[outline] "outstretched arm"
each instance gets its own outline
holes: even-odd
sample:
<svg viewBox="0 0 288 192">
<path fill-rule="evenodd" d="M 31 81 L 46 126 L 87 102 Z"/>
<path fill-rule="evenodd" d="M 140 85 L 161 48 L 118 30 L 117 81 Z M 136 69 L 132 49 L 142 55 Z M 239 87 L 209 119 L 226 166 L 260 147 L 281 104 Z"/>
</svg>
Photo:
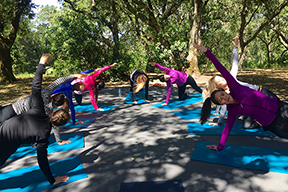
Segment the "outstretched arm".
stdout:
<svg viewBox="0 0 288 192">
<path fill-rule="evenodd" d="M 240 85 L 228 71 L 218 60 L 209 49 L 205 48 L 203 45 L 199 45 L 195 44 L 193 45 L 196 49 L 200 50 L 200 53 L 205 53 L 205 54 L 212 62 L 218 71 L 220 72 L 227 82 L 228 85 L 231 91 L 232 90 L 237 91 Z"/>
<path fill-rule="evenodd" d="M 155 62 L 150 62 L 148 63 L 152 66 L 154 66 L 167 73 L 168 73 L 172 70 L 166 67 L 162 66 L 159 64 Z"/>
<path fill-rule="evenodd" d="M 230 71 L 230 74 L 236 79 L 237 79 L 238 69 L 238 62 L 239 64 L 238 57 L 238 48 L 239 38 L 236 38 L 235 41 L 232 41 L 233 45 L 232 63 L 232 67 Z"/>
<path fill-rule="evenodd" d="M 116 63 L 112 63 L 114 64 L 109 65 L 98 70 L 96 72 L 92 74 L 92 76 L 94 79 L 100 74 L 108 69 L 110 69 L 110 68 L 115 66 L 119 64 Z"/>
</svg>

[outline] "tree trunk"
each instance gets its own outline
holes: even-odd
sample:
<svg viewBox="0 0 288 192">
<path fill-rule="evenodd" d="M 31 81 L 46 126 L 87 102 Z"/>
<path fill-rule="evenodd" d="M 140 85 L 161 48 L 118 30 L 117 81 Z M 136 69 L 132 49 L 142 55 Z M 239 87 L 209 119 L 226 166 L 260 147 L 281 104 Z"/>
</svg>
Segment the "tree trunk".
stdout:
<svg viewBox="0 0 288 192">
<path fill-rule="evenodd" d="M 8 48 L 9 49 L 1 47 L 0 48 L 0 82 L 12 82 L 16 80 L 16 79 L 13 73 L 12 68 L 12 59 L 10 55 L 10 49 Z"/>
<path fill-rule="evenodd" d="M 190 36 L 189 41 L 188 53 L 187 62 L 188 62 L 190 66 L 185 72 L 191 75 L 197 76 L 201 75 L 198 65 L 198 54 L 197 49 L 195 49 L 192 45 L 196 43 L 199 44 L 201 43 L 200 34 L 201 21 L 202 13 L 202 0 L 195 0 L 194 3 L 194 13 L 193 17 L 191 17 L 192 22 L 191 20 L 192 25 L 191 29 L 189 33 Z"/>
</svg>

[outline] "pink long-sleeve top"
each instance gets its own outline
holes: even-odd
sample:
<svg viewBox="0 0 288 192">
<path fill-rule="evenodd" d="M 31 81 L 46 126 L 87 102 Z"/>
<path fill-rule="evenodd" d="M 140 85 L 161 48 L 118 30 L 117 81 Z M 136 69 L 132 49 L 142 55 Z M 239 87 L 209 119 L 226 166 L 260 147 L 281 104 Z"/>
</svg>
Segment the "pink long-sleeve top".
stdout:
<svg viewBox="0 0 288 192">
<path fill-rule="evenodd" d="M 166 102 L 167 106 L 168 105 L 171 93 L 171 85 L 173 84 L 177 84 L 175 85 L 180 86 L 187 82 L 188 74 L 175 70 L 170 69 L 166 67 L 162 66 L 157 63 L 155 63 L 155 67 L 156 67 L 165 72 L 165 74 L 170 76 L 170 78 L 167 82 L 166 80 L 167 87 Z"/>
<path fill-rule="evenodd" d="M 76 79 L 70 83 L 73 85 L 76 83 L 77 83 L 81 82 L 85 84 L 85 88 L 80 92 L 83 93 L 87 90 L 89 90 L 90 99 L 93 106 L 95 110 L 98 110 L 98 107 L 95 101 L 94 96 L 94 91 L 96 79 L 96 77 L 106 70 L 111 68 L 111 66 L 109 65 L 107 66 L 102 68 L 98 70 L 94 73 L 86 77 L 80 79 Z"/>
<path fill-rule="evenodd" d="M 220 142 L 216 149 L 223 150 L 227 139 L 234 124 L 238 115 L 250 116 L 255 119 L 259 122 L 264 126 L 270 125 L 275 118 L 277 113 L 278 103 L 278 98 L 271 98 L 257 91 L 244 86 L 240 85 L 235 79 L 227 70 L 217 59 L 209 49 L 204 54 L 209 58 L 216 68 L 222 75 L 225 79 L 230 89 L 230 95 L 239 103 L 232 105 L 227 105 L 228 113 L 228 118 L 225 126 L 222 133 Z"/>
</svg>

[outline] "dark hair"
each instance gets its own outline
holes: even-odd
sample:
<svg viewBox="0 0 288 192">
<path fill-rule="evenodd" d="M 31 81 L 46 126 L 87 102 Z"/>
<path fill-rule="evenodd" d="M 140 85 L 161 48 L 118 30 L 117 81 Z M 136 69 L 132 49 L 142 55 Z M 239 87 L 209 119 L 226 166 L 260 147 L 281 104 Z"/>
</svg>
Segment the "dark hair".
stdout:
<svg viewBox="0 0 288 192">
<path fill-rule="evenodd" d="M 96 89 L 97 87 L 98 91 L 104 88 L 105 86 L 105 82 L 102 80 L 98 80 L 94 83 L 96 84 L 94 85 Z"/>
<path fill-rule="evenodd" d="M 164 78 L 164 75 L 160 75 L 159 78 L 160 81 L 162 82 L 166 82 Z"/>
<path fill-rule="evenodd" d="M 65 96 L 62 109 L 67 110 L 65 111 L 69 112 L 70 104 L 70 102 L 68 98 L 66 97 Z"/>
<path fill-rule="evenodd" d="M 53 126 L 60 126 L 64 125 L 69 121 L 71 117 L 69 113 L 65 110 L 64 109 L 60 109 L 54 112 L 50 115 L 50 120 Z"/>
<path fill-rule="evenodd" d="M 51 96 L 51 100 L 52 104 L 56 106 L 60 106 L 63 105 L 65 96 L 63 93 L 59 93 L 55 94 Z"/>
<path fill-rule="evenodd" d="M 214 104 L 219 105 L 221 105 L 216 101 L 215 96 L 215 94 L 220 91 L 224 91 L 223 89 L 220 89 L 216 90 L 211 93 L 211 97 L 206 98 L 206 99 L 203 104 L 201 111 L 200 118 L 200 122 L 202 126 L 206 121 L 207 123 L 207 119 L 210 117 L 211 109 L 211 100 Z"/>
<path fill-rule="evenodd" d="M 74 86 L 74 90 L 79 91 L 80 91 L 84 90 L 85 86 L 85 84 L 81 82 L 77 83 L 75 83 Z"/>
</svg>

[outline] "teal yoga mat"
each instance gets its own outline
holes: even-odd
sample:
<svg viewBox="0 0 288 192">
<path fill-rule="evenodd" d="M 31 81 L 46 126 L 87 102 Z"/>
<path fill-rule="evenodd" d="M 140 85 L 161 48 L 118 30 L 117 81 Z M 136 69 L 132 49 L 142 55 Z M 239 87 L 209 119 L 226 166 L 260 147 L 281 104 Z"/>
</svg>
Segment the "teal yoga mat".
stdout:
<svg viewBox="0 0 288 192">
<path fill-rule="evenodd" d="M 75 111 L 83 112 L 94 113 L 101 114 L 112 109 L 116 108 L 116 106 L 104 105 L 98 105 L 98 107 L 104 109 L 104 111 L 95 111 L 95 110 L 92 104 L 80 104 L 82 105 L 78 105 L 74 107 Z"/>
<path fill-rule="evenodd" d="M 49 183 L 44 175 L 37 164 L 37 166 L 28 167 L 15 170 L 9 172 L 1 173 L 0 176 L 0 192 L 36 192 L 67 184 L 78 180 L 83 179 L 88 177 L 78 157 L 70 157 L 72 158 L 65 159 L 58 161 L 49 163 L 51 171 L 54 177 L 67 175 L 69 178 L 67 182 L 58 184 L 54 186 Z"/>
<path fill-rule="evenodd" d="M 71 142 L 72 143 L 62 145 L 58 145 L 55 140 L 55 137 L 50 137 L 49 140 L 49 144 L 47 149 L 48 153 L 52 153 L 65 151 L 82 148 L 84 147 L 84 139 L 82 131 L 81 133 L 60 135 L 62 140 L 70 140 Z M 9 159 L 21 158 L 22 157 L 28 156 L 37 155 L 37 152 L 36 147 L 32 147 L 31 145 L 27 146 L 22 146 L 18 148 L 16 152 L 9 157 Z"/>
<path fill-rule="evenodd" d="M 141 89 L 137 94 L 136 92 L 136 96 L 135 94 L 136 98 L 137 104 L 143 104 L 148 102 L 145 102 L 145 89 Z M 129 91 L 125 99 L 124 103 L 127 104 L 133 104 L 133 97 L 131 91 Z"/>
<path fill-rule="evenodd" d="M 208 124 L 210 123 L 206 123 L 201 126 L 201 124 L 199 123 L 187 123 L 187 124 L 189 135 L 221 135 L 225 124 L 220 126 L 214 126 Z M 234 123 L 234 125 L 230 133 L 230 135 L 234 135 L 253 136 L 276 136 L 275 134 L 269 131 L 263 131 L 263 129 L 262 128 L 252 129 L 246 129 L 242 128 L 242 124 L 240 123 Z"/>
<path fill-rule="evenodd" d="M 119 192 L 184 192 L 184 188 L 182 182 L 182 180 L 169 180 L 167 181 L 157 181 L 139 182 L 129 182 L 121 183 L 120 190 Z"/>
<path fill-rule="evenodd" d="M 183 107 L 199 102 L 203 101 L 202 94 L 198 93 L 200 94 L 197 94 L 189 95 L 187 99 L 183 100 L 175 99 L 170 100 L 168 105 L 166 106 L 162 106 L 165 102 L 152 105 L 150 106 L 155 107 L 156 107 L 168 110 L 173 110 L 178 108 Z"/>
<path fill-rule="evenodd" d="M 199 119 L 200 117 L 201 112 L 201 108 L 196 108 L 198 109 L 190 110 L 174 111 L 173 112 L 174 114 L 178 116 L 184 120 Z M 215 111 L 216 110 L 212 110 L 211 113 L 211 117 L 214 117 L 219 115 L 212 115 Z"/>
<path fill-rule="evenodd" d="M 83 123 L 81 124 L 74 124 L 73 126 L 73 123 L 71 119 L 70 120 L 68 123 L 63 126 L 59 127 L 62 128 L 85 128 L 92 124 L 97 118 L 97 117 L 92 118 L 86 117 L 80 117 L 82 118 L 78 118 L 77 117 L 76 122 L 79 121 L 83 121 Z"/>
<path fill-rule="evenodd" d="M 235 145 L 226 145 L 223 151 L 217 151 L 208 149 L 206 146 L 216 144 L 210 142 L 198 141 L 191 157 L 191 160 L 199 161 L 218 164 L 236 167 L 248 169 L 261 170 L 261 171 L 283 173 L 288 174 L 288 150 L 282 150 L 267 148 L 254 147 Z"/>
</svg>

